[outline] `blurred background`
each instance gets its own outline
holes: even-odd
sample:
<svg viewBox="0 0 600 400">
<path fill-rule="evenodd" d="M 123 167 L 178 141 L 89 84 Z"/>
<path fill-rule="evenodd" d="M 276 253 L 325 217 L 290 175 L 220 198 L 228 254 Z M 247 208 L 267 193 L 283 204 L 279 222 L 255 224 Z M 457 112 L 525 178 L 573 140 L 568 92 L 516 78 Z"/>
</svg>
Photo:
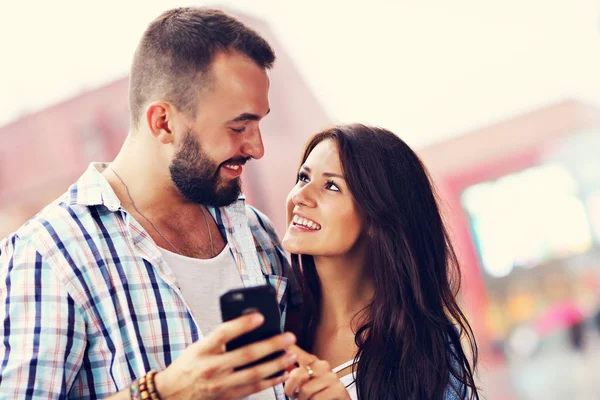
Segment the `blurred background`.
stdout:
<svg viewBox="0 0 600 400">
<path fill-rule="evenodd" d="M 388 127 L 418 151 L 434 177 L 463 268 L 461 302 L 475 330 L 481 354 L 478 382 L 486 399 L 600 399 L 600 110 L 600 2 L 588 0 L 420 1 L 255 1 L 185 2 L 167 0 L 82 2 L 78 1 L 8 1 L 1 2 L 0 80 L 0 237 L 10 233 L 61 193 L 82 174 L 89 162 L 112 160 L 128 131 L 127 74 L 135 46 L 147 24 L 165 9 L 185 5 L 211 5 L 228 10 L 263 34 L 273 44 L 279 59 L 272 73 L 271 113 L 262 126 L 267 155 L 244 171 L 244 189 L 250 202 L 271 216 L 281 234 L 285 228 L 284 200 L 294 181 L 301 150 L 307 137 L 332 123 L 357 121 Z"/>
</svg>

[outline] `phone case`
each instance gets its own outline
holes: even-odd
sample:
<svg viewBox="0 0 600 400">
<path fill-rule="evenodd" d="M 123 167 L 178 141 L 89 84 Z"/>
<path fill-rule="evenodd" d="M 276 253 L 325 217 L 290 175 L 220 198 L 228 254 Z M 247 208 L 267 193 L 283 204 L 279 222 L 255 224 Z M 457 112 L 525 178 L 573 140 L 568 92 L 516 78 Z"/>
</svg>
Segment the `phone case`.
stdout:
<svg viewBox="0 0 600 400">
<path fill-rule="evenodd" d="M 255 342 L 270 338 L 281 333 L 280 316 L 279 307 L 277 302 L 275 289 L 270 285 L 259 286 L 243 288 L 231 290 L 223 294 L 220 299 L 222 318 L 224 322 L 228 321 L 249 313 L 258 312 L 264 316 L 264 322 L 260 327 L 237 338 L 227 343 L 226 350 L 231 351 Z M 284 351 L 279 351 L 265 357 L 252 363 L 237 368 L 237 370 L 251 367 L 260 363 L 272 360 L 282 355 Z M 270 378 L 282 375 L 284 371 L 281 371 L 267 378 Z"/>
</svg>

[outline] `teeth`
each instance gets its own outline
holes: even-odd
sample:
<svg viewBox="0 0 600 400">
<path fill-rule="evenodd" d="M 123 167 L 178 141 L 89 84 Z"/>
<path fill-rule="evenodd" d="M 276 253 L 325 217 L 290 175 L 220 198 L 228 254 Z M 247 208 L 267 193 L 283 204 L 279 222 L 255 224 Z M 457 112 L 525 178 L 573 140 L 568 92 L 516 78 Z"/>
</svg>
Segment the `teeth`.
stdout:
<svg viewBox="0 0 600 400">
<path fill-rule="evenodd" d="M 225 167 L 226 167 L 233 170 L 238 170 L 240 166 L 238 165 L 225 165 Z"/>
<path fill-rule="evenodd" d="M 321 226 L 315 222 L 309 220 L 305 218 L 300 217 L 294 214 L 293 218 L 293 222 L 294 224 L 304 226 L 310 229 L 315 230 L 320 230 Z"/>
</svg>

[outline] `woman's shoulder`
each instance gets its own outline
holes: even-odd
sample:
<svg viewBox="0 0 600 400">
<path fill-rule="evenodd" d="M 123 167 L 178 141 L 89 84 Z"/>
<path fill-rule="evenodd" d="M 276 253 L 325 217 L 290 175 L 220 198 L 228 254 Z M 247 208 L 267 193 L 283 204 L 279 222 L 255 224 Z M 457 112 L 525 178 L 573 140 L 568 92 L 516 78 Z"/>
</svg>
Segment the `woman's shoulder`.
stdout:
<svg viewBox="0 0 600 400">
<path fill-rule="evenodd" d="M 444 395 L 444 400 L 461 400 L 470 398 L 470 389 L 467 384 L 462 383 L 454 373 L 460 370 L 462 362 L 456 347 L 451 340 L 448 347 L 449 367 L 450 373 L 448 386 Z M 460 346 L 459 342 L 458 346 Z"/>
</svg>

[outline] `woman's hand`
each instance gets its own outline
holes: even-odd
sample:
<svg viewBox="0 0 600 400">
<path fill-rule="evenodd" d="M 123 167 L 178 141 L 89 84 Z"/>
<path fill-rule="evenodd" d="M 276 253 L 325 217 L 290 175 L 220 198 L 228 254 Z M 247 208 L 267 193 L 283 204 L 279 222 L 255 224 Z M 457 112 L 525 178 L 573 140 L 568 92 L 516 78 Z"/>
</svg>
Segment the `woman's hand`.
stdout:
<svg viewBox="0 0 600 400">
<path fill-rule="evenodd" d="M 297 354 L 299 367 L 291 370 L 289 378 L 285 384 L 285 391 L 286 395 L 294 399 L 307 400 L 351 400 L 345 387 L 339 380 L 336 373 L 333 372 L 328 362 L 323 360 L 319 360 L 317 357 L 302 350 L 296 346 L 293 346 L 287 350 L 292 353 Z"/>
</svg>

